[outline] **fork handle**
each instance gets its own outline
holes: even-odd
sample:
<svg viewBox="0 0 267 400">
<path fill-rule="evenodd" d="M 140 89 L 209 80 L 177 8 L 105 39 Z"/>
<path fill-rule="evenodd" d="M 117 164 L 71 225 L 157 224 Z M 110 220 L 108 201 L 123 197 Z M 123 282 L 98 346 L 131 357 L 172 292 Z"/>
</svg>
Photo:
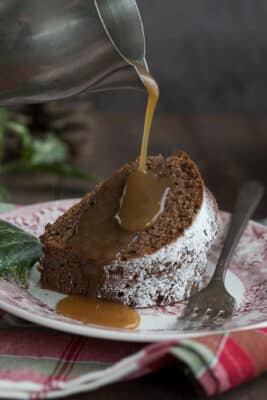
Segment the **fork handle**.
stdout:
<svg viewBox="0 0 267 400">
<path fill-rule="evenodd" d="M 221 280 L 224 281 L 225 275 L 227 270 L 234 251 L 246 227 L 248 222 L 256 209 L 264 193 L 264 186 L 260 183 L 256 181 L 249 181 L 242 186 L 238 195 L 236 203 L 234 212 L 232 216 L 228 233 L 222 250 L 218 261 L 212 281 L 217 281 Z"/>
</svg>

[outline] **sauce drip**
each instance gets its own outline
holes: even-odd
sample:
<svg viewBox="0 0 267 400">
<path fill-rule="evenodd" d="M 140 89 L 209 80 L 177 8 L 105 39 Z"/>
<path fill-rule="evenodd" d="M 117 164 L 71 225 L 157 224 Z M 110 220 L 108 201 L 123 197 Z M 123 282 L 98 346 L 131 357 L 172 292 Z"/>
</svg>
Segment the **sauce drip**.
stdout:
<svg viewBox="0 0 267 400">
<path fill-rule="evenodd" d="M 78 320 L 84 322 L 112 328 L 129 329 L 135 329 L 139 325 L 140 317 L 138 313 L 133 309 L 125 305 L 105 301 L 101 300 L 91 299 L 84 296 L 78 296 L 70 295 L 59 301 L 56 307 L 56 311 L 66 317 Z"/>
<path fill-rule="evenodd" d="M 118 220 L 122 228 L 131 232 L 141 231 L 150 226 L 156 221 L 158 216 L 163 212 L 170 182 L 169 178 L 156 176 L 150 173 L 145 173 L 139 170 L 137 170 L 130 174 L 127 180 L 121 200 L 121 206 L 117 215 Z"/>
<path fill-rule="evenodd" d="M 152 120 L 159 96 L 158 84 L 146 69 L 135 63 L 136 68 L 147 91 L 148 97 L 142 142 L 138 169 L 130 174 L 127 179 L 119 176 L 106 182 L 100 191 L 96 192 L 94 202 L 83 215 L 73 236 L 69 239 L 67 244 L 73 251 L 78 253 L 80 258 L 84 258 L 84 272 L 85 278 L 88 283 L 88 297 L 78 296 L 69 296 L 59 302 L 56 308 L 57 312 L 69 317 L 83 321 L 110 327 L 132 329 L 137 327 L 139 322 L 139 315 L 132 309 L 124 305 L 97 300 L 98 292 L 104 278 L 104 270 L 103 266 L 108 264 L 120 251 L 126 249 L 137 232 L 144 230 L 155 222 L 164 209 L 165 202 L 171 182 L 169 178 L 154 175 L 147 171 L 146 165 L 148 145 Z"/>
<path fill-rule="evenodd" d="M 170 184 L 170 179 L 162 176 L 156 176 L 146 170 L 147 149 L 152 119 L 159 96 L 159 91 L 157 83 L 149 72 L 142 66 L 135 64 L 137 70 L 147 91 L 148 97 L 141 150 L 139 165 L 137 170 L 132 172 L 125 181 L 125 176 L 122 182 L 112 180 L 103 187 L 100 191 L 96 193 L 94 204 L 89 207 L 88 211 L 84 213 L 79 223 L 76 233 L 69 240 L 68 245 L 91 260 L 93 265 L 95 260 L 100 264 L 107 263 L 115 257 L 117 253 L 126 248 L 133 238 L 135 233 L 143 230 L 152 225 L 164 209 L 165 200 Z M 99 281 L 99 271 L 93 275 Z"/>
<path fill-rule="evenodd" d="M 82 216 L 77 227 L 77 231 L 68 241 L 68 245 L 75 251 L 89 259 L 93 267 L 97 263 L 104 264 L 109 263 L 116 254 L 121 250 L 125 248 L 133 237 L 134 233 L 128 232 L 122 229 L 118 221 L 115 217 L 119 204 L 123 189 L 125 178 L 121 182 L 117 179 L 113 179 L 106 183 L 99 192 L 96 192 L 94 202 Z"/>
<path fill-rule="evenodd" d="M 164 205 L 168 189 L 169 179 L 156 176 L 147 172 L 146 167 L 147 154 L 148 150 L 148 145 L 153 117 L 159 97 L 159 89 L 157 83 L 151 74 L 141 64 L 133 63 L 147 91 L 147 103 L 139 163 L 138 170 L 133 172 L 128 178 L 126 183 L 121 201 L 121 206 L 117 216 L 122 228 L 129 231 L 140 231 L 145 229 L 153 224 L 164 209 Z"/>
<path fill-rule="evenodd" d="M 103 266 L 109 264 L 116 255 L 122 250 L 126 249 L 138 230 L 142 230 L 145 223 L 149 225 L 157 210 L 163 210 L 166 196 L 167 188 L 168 181 L 166 177 L 156 177 L 151 174 L 146 174 L 136 171 L 130 175 L 128 180 L 129 186 L 129 192 L 125 183 L 125 176 L 117 176 L 107 181 L 100 191 L 96 191 L 94 201 L 80 219 L 77 230 L 67 242 L 67 246 L 72 248 L 72 252 L 78 254 L 80 259 L 85 258 L 83 272 L 88 283 L 87 294 L 92 298 L 96 298 L 98 293 L 98 287 L 101 287 L 104 277 L 104 273 Z M 120 202 L 124 188 L 126 188 L 124 196 L 128 196 L 132 188 L 131 183 L 135 178 L 135 174 L 142 174 L 144 187 L 143 194 L 137 193 L 137 197 L 132 193 L 126 203 L 122 201 L 122 205 L 120 209 Z M 151 207 L 150 201 L 145 197 L 154 195 L 158 202 L 152 211 L 146 207 Z M 154 180 L 157 180 L 158 185 L 154 186 Z M 131 210 L 131 202 L 134 209 L 135 210 Z M 147 190 L 150 184 L 150 191 Z M 124 207 L 125 203 L 128 207 Z"/>
<path fill-rule="evenodd" d="M 147 103 L 143 133 L 139 163 L 139 171 L 146 172 L 146 164 L 148 148 L 148 144 L 150 135 L 151 127 L 154 114 L 159 97 L 159 89 L 158 85 L 156 81 L 150 73 L 143 67 L 135 62 L 135 67 L 137 70 L 146 89 L 147 93 L 147 99 L 148 97 Z"/>
</svg>

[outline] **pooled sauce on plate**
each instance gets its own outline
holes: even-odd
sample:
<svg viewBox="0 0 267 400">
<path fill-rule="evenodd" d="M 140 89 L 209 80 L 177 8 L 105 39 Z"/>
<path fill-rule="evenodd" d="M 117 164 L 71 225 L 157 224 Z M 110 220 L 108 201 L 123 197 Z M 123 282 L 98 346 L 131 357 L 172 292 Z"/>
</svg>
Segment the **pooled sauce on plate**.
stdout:
<svg viewBox="0 0 267 400">
<path fill-rule="evenodd" d="M 89 322 L 107 326 L 114 326 L 117 312 L 121 312 L 125 321 L 132 321 L 135 315 L 134 323 L 128 324 L 132 328 L 136 327 L 137 313 L 127 306 L 96 300 L 98 293 L 98 287 L 104 276 L 103 266 L 108 264 L 119 252 L 127 247 L 136 234 L 154 224 L 158 217 L 164 210 L 165 202 L 171 182 L 170 178 L 154 175 L 146 169 L 147 152 L 152 120 L 159 96 L 158 85 L 150 73 L 143 67 L 138 64 L 134 65 L 147 91 L 148 97 L 139 163 L 137 170 L 133 171 L 124 181 L 117 184 L 108 185 L 96 193 L 94 202 L 83 215 L 74 234 L 68 241 L 68 245 L 73 251 L 83 255 L 88 264 L 87 273 L 89 298 L 70 296 L 61 301 L 57 307 L 57 311 L 63 315 Z"/>
<path fill-rule="evenodd" d="M 72 318 L 83 322 L 109 327 L 123 329 L 134 329 L 139 325 L 140 317 L 138 313 L 133 309 L 125 305 L 106 301 L 88 298 L 84 296 L 70 295 L 59 301 L 56 307 L 56 311 L 66 317 Z"/>
</svg>

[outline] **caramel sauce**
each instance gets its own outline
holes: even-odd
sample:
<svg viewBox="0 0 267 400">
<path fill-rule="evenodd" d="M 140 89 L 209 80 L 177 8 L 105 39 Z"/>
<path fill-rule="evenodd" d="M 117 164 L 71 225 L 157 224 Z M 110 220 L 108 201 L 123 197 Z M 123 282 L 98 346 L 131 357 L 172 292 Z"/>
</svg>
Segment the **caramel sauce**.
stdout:
<svg viewBox="0 0 267 400">
<path fill-rule="evenodd" d="M 76 233 L 69 239 L 68 244 L 72 249 L 90 260 L 92 265 L 95 263 L 109 263 L 116 255 L 122 249 L 126 248 L 133 236 L 133 233 L 123 230 L 115 216 L 118 209 L 123 189 L 124 182 L 112 180 L 111 182 L 107 182 L 100 192 L 96 192 L 94 202 L 82 216 L 79 222 Z"/>
<path fill-rule="evenodd" d="M 159 91 L 157 83 L 149 72 L 139 65 L 135 64 L 143 83 L 146 88 L 148 96 L 140 158 L 138 169 L 130 174 L 127 179 L 122 182 L 117 182 L 111 181 L 95 195 L 95 201 L 83 215 L 80 221 L 76 232 L 68 242 L 68 244 L 73 250 L 85 255 L 92 263 L 101 261 L 100 264 L 107 263 L 113 259 L 117 253 L 126 248 L 136 233 L 145 229 L 153 224 L 164 209 L 164 205 L 166 197 L 170 184 L 170 179 L 162 176 L 156 176 L 146 170 L 147 149 L 152 119 L 159 96 Z M 98 276 L 97 280 L 100 280 L 98 271 L 94 276 Z"/>
<path fill-rule="evenodd" d="M 139 325 L 140 317 L 138 313 L 133 309 L 125 305 L 95 299 L 91 299 L 84 296 L 76 296 L 72 295 L 66 297 L 59 301 L 56 307 L 56 311 L 66 317 L 78 320 L 84 322 L 107 327 L 125 329 L 135 329 Z"/>
<path fill-rule="evenodd" d="M 155 222 L 164 209 L 165 202 L 169 188 L 170 181 L 169 178 L 156 176 L 150 173 L 145 173 L 139 170 L 137 170 L 130 174 L 127 180 L 121 200 L 121 205 L 116 217 L 124 230 L 132 232 L 141 231 L 150 226 Z"/>
<path fill-rule="evenodd" d="M 153 224 L 164 209 L 164 205 L 170 182 L 169 178 L 159 177 L 147 172 L 146 167 L 147 154 L 148 150 L 148 145 L 153 117 L 159 97 L 159 89 L 156 81 L 150 73 L 145 68 L 138 64 L 133 63 L 146 89 L 148 98 L 146 110 L 138 170 L 133 172 L 128 178 L 126 183 L 121 201 L 121 205 L 117 215 L 118 220 L 122 228 L 128 231 L 142 231 Z"/>
<path fill-rule="evenodd" d="M 132 329 L 139 324 L 139 315 L 132 309 L 123 305 L 97 300 L 98 292 L 104 278 L 104 271 L 103 266 L 108 264 L 121 250 L 126 249 L 137 232 L 144 230 L 153 224 L 164 209 L 165 202 L 170 185 L 170 179 L 162 176 L 156 176 L 147 171 L 146 165 L 148 145 L 152 120 L 159 96 L 159 90 L 156 82 L 149 72 L 139 65 L 134 64 L 147 91 L 148 97 L 138 169 L 134 171 L 126 178 L 108 181 L 95 196 L 94 202 L 82 216 L 80 220 L 76 231 L 68 241 L 67 245 L 82 258 L 84 255 L 84 268 L 86 279 L 88 283 L 88 297 L 76 296 L 70 296 L 59 302 L 56 309 L 60 313 L 68 317 L 74 318 L 82 321 L 111 327 Z"/>
<path fill-rule="evenodd" d="M 150 135 L 151 127 L 154 114 L 159 97 L 159 89 L 158 85 L 156 81 L 150 73 L 143 67 L 135 62 L 135 67 L 137 70 L 146 89 L 148 98 L 145 116 L 144 128 L 143 132 L 141 148 L 139 163 L 139 171 L 146 172 L 146 164 L 148 148 L 148 144 Z"/>
</svg>

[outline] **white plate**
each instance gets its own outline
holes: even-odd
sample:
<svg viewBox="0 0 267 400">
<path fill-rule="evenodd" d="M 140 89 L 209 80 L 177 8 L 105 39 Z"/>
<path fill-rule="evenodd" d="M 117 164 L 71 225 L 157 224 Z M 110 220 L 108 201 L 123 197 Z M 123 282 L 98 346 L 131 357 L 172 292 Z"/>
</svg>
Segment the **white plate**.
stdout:
<svg viewBox="0 0 267 400">
<path fill-rule="evenodd" d="M 139 310 L 141 317 L 141 323 L 137 330 L 128 330 L 104 328 L 91 324 L 85 324 L 78 321 L 63 317 L 55 312 L 55 305 L 64 295 L 54 292 L 41 289 L 39 285 L 39 276 L 35 267 L 31 274 L 28 290 L 17 285 L 0 278 L 0 308 L 19 317 L 44 326 L 71 333 L 107 339 L 142 342 L 149 342 L 197 336 L 215 332 L 215 330 L 195 330 L 183 332 L 177 329 L 177 317 L 184 307 L 183 303 L 162 307 L 156 307 L 143 310 Z M 267 326 L 267 228 L 251 221 L 239 244 L 231 265 L 231 269 L 226 276 L 226 284 L 229 291 L 237 300 L 238 308 L 231 320 L 218 330 L 242 330 L 250 328 Z M 11 212 L 1 215 L 2 219 L 6 220 L 31 233 L 38 236 L 43 232 L 46 224 L 52 222 L 78 200 L 65 200 L 18 208 Z M 209 256 L 209 268 L 214 268 L 224 237 L 224 233 L 229 219 L 228 214 L 221 212 L 221 227 L 218 239 Z"/>
</svg>

